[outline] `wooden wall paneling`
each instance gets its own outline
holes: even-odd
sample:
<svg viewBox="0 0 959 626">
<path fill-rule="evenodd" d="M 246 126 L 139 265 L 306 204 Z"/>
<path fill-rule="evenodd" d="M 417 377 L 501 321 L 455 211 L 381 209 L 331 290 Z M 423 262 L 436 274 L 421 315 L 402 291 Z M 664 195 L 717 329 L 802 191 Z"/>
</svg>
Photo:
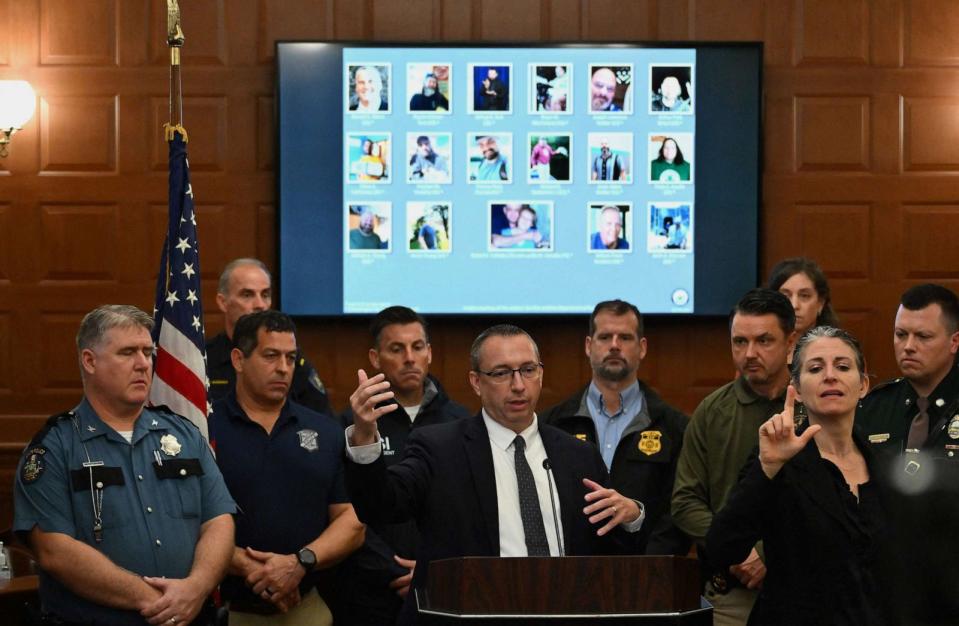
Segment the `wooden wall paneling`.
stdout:
<svg viewBox="0 0 959 626">
<path fill-rule="evenodd" d="M 371 17 L 373 38 L 377 40 L 394 41 L 427 42 L 437 39 L 440 26 L 439 16 L 436 10 L 436 0 L 407 0 L 403 2 L 397 2 L 393 0 L 373 0 Z"/>
<path fill-rule="evenodd" d="M 765 24 L 764 10 L 767 3 L 760 0 L 693 0 L 690 12 L 690 32 L 692 38 L 700 40 L 711 40 L 730 41 L 737 40 L 754 41 L 763 39 Z"/>
<path fill-rule="evenodd" d="M 903 0 L 871 0 L 869 5 L 871 42 L 870 59 L 872 67 L 891 68 L 902 67 L 904 50 L 903 39 L 904 32 L 903 21 Z"/>
<path fill-rule="evenodd" d="M 262 203 L 257 206 L 256 213 L 257 237 L 256 242 L 242 242 L 250 245 L 250 252 L 246 255 L 253 254 L 271 266 L 275 265 L 273 261 L 276 257 L 276 223 L 275 208 L 272 203 Z M 237 256 L 243 256 L 242 250 L 238 252 Z"/>
<path fill-rule="evenodd" d="M 40 23 L 40 64 L 45 65 L 116 65 L 118 61 L 117 47 L 118 25 L 118 0 L 41 0 Z"/>
<path fill-rule="evenodd" d="M 0 39 L 0 67 L 7 66 L 10 62 L 10 51 L 12 38 L 8 37 L 4 37 Z M 12 17 L 10 8 L 11 0 L 0 0 L 0 24 L 8 24 L 12 23 Z"/>
<path fill-rule="evenodd" d="M 275 120 L 275 105 L 273 95 L 258 95 L 256 101 L 256 145 L 255 149 L 256 161 L 256 169 L 265 172 L 272 172 L 274 166 L 275 134 L 274 130 Z"/>
<path fill-rule="evenodd" d="M 904 101 L 903 122 L 903 169 L 907 172 L 935 171 L 940 172 L 959 170 L 959 109 L 959 97 L 906 97 Z"/>
<path fill-rule="evenodd" d="M 550 40 L 566 42 L 579 41 L 581 37 L 583 16 L 582 4 L 580 0 L 551 0 L 547 5 L 547 24 L 546 35 Z"/>
<path fill-rule="evenodd" d="M 793 173 L 796 168 L 796 137 L 793 131 L 796 111 L 794 98 L 788 95 L 782 96 L 768 92 L 765 101 L 763 128 L 763 169 L 767 176 L 774 174 Z"/>
<path fill-rule="evenodd" d="M 117 125 L 118 98 L 113 95 L 92 96 L 47 96 L 41 98 L 39 117 L 41 137 L 40 164 L 43 174 L 101 174 L 111 175 L 116 173 L 118 144 Z"/>
<path fill-rule="evenodd" d="M 790 66 L 793 62 L 793 54 L 795 31 L 793 27 L 793 6 L 791 2 L 766 2 L 764 9 L 764 29 L 762 38 L 765 74 L 763 79 L 768 79 L 772 74 L 770 69 Z"/>
<path fill-rule="evenodd" d="M 373 0 L 327 0 L 332 6 L 333 31 L 332 35 L 335 40 L 367 40 L 372 38 L 372 19 Z"/>
<path fill-rule="evenodd" d="M 954 3 L 949 0 L 903 0 L 904 63 L 907 67 L 924 66 L 942 67 L 959 65 L 959 16 Z"/>
<path fill-rule="evenodd" d="M 486 41 L 503 41 L 507 42 L 538 41 L 545 37 L 543 18 L 543 2 L 539 0 L 484 0 L 481 4 L 482 9 L 480 17 L 480 31 L 479 38 Z"/>
<path fill-rule="evenodd" d="M 119 218 L 116 204 L 80 204 L 68 205 L 48 204 L 40 207 L 41 215 L 42 238 L 44 242 L 42 262 L 44 268 L 40 282 L 53 286 L 59 282 L 114 282 L 118 280 L 117 272 L 120 260 L 117 256 L 117 242 L 119 238 Z M 93 246 L 89 243 L 98 241 L 100 245 Z"/>
<path fill-rule="evenodd" d="M 655 30 L 657 39 L 665 41 L 680 41 L 692 39 L 693 20 L 691 16 L 693 0 L 657 0 L 655 11 L 657 20 Z"/>
<path fill-rule="evenodd" d="M 800 205 L 796 207 L 798 226 L 796 234 L 800 248 L 804 254 L 819 260 L 822 268 L 831 280 L 842 278 L 869 279 L 871 273 L 870 266 L 873 255 L 871 231 L 871 213 L 869 204 L 817 205 Z"/>
<path fill-rule="evenodd" d="M 334 38 L 334 24 L 335 18 L 333 8 L 334 0 L 297 0 L 293 3 L 289 0 L 258 0 L 258 51 L 260 63 L 273 63 L 275 42 L 279 40 L 328 40 Z M 231 4 L 237 0 L 230 0 Z"/>
<path fill-rule="evenodd" d="M 620 0 L 582 0 L 583 19 L 582 38 L 587 41 L 622 41 L 626 42 L 656 39 L 657 14 L 658 6 L 654 0 L 635 0 L 627 3 Z"/>
<path fill-rule="evenodd" d="M 816 171 L 868 171 L 871 166 L 870 141 L 871 132 L 870 121 L 870 101 L 868 96 L 796 96 L 796 164 L 799 172 Z"/>
<path fill-rule="evenodd" d="M 956 245 L 956 233 L 959 233 L 959 204 L 908 204 L 903 207 L 903 250 L 902 265 L 906 280 L 917 282 L 942 282 L 959 279 L 959 249 Z"/>
<path fill-rule="evenodd" d="M 807 66 L 868 65 L 870 48 L 869 20 L 869 6 L 865 0 L 847 0 L 840 2 L 829 0 L 799 0 L 797 4 L 795 60 L 796 65 Z"/>
<path fill-rule="evenodd" d="M 441 0 L 440 13 L 441 39 L 447 41 L 468 41 L 472 39 L 474 23 L 473 17 L 474 11 L 474 6 L 478 8 L 478 0 Z"/>
<path fill-rule="evenodd" d="M 0 397 L 9 396 L 13 392 L 15 381 L 13 375 L 13 360 L 12 343 L 11 339 L 13 332 L 15 321 L 13 318 L 13 313 L 9 311 L 0 311 Z"/>
</svg>

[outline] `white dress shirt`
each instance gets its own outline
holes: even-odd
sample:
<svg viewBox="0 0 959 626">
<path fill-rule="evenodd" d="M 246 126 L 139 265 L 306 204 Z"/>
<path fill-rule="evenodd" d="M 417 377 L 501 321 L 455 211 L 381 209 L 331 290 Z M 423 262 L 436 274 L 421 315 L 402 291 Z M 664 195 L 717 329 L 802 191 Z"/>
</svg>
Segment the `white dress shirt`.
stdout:
<svg viewBox="0 0 959 626">
<path fill-rule="evenodd" d="M 514 441 L 517 433 L 495 422 L 483 409 L 483 417 L 489 436 L 496 484 L 500 545 L 500 557 L 524 557 L 528 555 L 519 501 L 518 485 L 515 468 Z M 531 425 L 518 434 L 526 440 L 526 458 L 533 475 L 551 557 L 561 555 L 557 538 L 557 532 L 562 536 L 559 496 L 553 482 L 553 491 L 556 504 L 555 522 L 550 496 L 549 473 L 544 469 L 543 462 L 548 458 L 538 429 L 537 419 L 535 414 Z"/>
<path fill-rule="evenodd" d="M 524 557 L 528 555 L 520 510 L 513 443 L 517 433 L 495 422 L 483 408 L 482 414 L 489 437 L 491 449 L 496 487 L 500 545 L 500 557 Z M 520 433 L 526 442 L 526 457 L 534 478 L 551 557 L 563 555 L 557 542 L 563 531 L 559 496 L 554 477 L 544 469 L 543 464 L 547 457 L 538 426 L 538 418 L 534 415 L 531 425 Z M 354 426 L 350 425 L 345 431 L 347 457 L 357 464 L 372 464 L 382 455 L 381 437 L 377 431 L 375 443 L 354 447 L 350 441 Z M 635 532 L 640 529 L 645 518 L 644 507 L 637 500 L 640 510 L 640 516 L 632 522 L 624 522 L 619 526 L 628 532 Z M 552 481 L 553 495 L 556 504 L 555 521 L 551 502 L 549 481 Z M 583 507 L 588 506 L 584 499 Z M 577 514 L 585 515 L 579 510 Z"/>
</svg>

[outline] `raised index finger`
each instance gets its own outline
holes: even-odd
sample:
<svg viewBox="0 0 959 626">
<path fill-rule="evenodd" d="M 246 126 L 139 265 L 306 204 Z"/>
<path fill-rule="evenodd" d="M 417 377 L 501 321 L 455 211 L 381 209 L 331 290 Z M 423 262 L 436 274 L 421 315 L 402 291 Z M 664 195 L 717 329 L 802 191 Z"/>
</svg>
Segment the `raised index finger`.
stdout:
<svg viewBox="0 0 959 626">
<path fill-rule="evenodd" d="M 795 387 L 790 383 L 787 388 L 784 406 L 783 417 L 787 420 L 790 425 L 794 425 L 794 407 L 797 394 Z"/>
</svg>

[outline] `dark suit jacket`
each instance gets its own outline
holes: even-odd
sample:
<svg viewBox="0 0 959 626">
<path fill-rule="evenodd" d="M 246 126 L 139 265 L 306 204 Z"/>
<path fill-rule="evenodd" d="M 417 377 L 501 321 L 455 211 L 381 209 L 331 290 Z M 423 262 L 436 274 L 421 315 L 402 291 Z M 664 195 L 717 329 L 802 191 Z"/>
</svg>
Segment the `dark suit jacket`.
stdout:
<svg viewBox="0 0 959 626">
<path fill-rule="evenodd" d="M 836 468 L 830 468 L 820 455 L 815 441 L 811 441 L 770 480 L 765 476 L 755 453 L 746 466 L 741 479 L 731 492 L 725 505 L 715 516 L 706 538 L 706 557 L 715 568 L 725 570 L 731 565 L 741 563 L 758 540 L 763 539 L 767 572 L 759 597 L 750 617 L 749 624 L 888 624 L 891 617 L 879 588 L 880 551 L 885 533 L 883 497 L 876 465 L 867 444 L 856 436 L 856 443 L 865 458 L 870 475 L 869 484 L 860 491 L 859 515 L 851 515 L 844 499 L 852 497 L 845 485 L 837 485 Z M 865 496 L 865 489 L 872 490 L 871 496 Z"/>
<path fill-rule="evenodd" d="M 416 520 L 422 536 L 413 583 L 416 588 L 425 587 L 429 561 L 464 556 L 498 556 L 500 552 L 496 485 L 489 437 L 481 415 L 473 417 L 419 429 L 408 440 L 403 459 L 387 469 L 382 457 L 369 466 L 346 462 L 346 478 L 352 501 L 359 518 L 366 523 L 398 522 L 412 518 Z M 589 478 L 602 484 L 607 482 L 607 472 L 601 457 L 593 446 L 541 422 L 538 428 L 548 457 L 563 461 L 553 463 L 553 475 L 560 504 L 564 547 L 567 555 L 620 554 L 634 549 L 630 537 L 619 529 L 600 538 L 582 511 L 586 491 L 581 479 Z M 411 619 L 412 604 L 408 599 L 403 618 Z"/>
</svg>

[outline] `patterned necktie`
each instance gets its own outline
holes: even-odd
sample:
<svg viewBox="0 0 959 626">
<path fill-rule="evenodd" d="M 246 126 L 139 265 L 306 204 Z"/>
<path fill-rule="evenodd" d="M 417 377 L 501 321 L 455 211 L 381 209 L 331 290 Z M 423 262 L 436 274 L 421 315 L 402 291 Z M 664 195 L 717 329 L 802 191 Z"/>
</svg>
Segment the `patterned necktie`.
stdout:
<svg viewBox="0 0 959 626">
<path fill-rule="evenodd" d="M 550 555 L 543 519 L 533 475 L 525 455 L 525 440 L 519 434 L 514 440 L 514 460 L 518 486 L 520 509 L 528 555 L 533 556 L 546 556 Z"/>
<path fill-rule="evenodd" d="M 928 397 L 918 397 L 916 402 L 919 412 L 912 421 L 908 435 L 907 444 L 907 448 L 912 449 L 920 449 L 925 443 L 929 433 L 929 417 L 927 411 L 929 405 L 929 401 Z"/>
</svg>

